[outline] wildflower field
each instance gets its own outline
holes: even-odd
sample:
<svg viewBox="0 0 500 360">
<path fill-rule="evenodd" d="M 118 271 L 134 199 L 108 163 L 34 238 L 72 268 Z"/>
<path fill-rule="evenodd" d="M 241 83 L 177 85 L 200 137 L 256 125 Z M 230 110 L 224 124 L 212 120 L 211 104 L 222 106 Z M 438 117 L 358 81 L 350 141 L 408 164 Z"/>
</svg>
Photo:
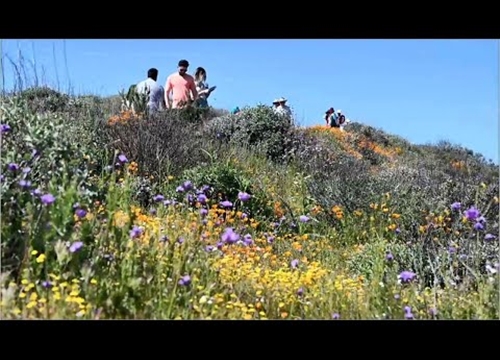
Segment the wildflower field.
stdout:
<svg viewBox="0 0 500 360">
<path fill-rule="evenodd" d="M 1 99 L 1 315 L 3 319 L 217 319 L 273 320 L 324 319 L 499 319 L 499 168 L 472 151 L 444 142 L 434 145 L 413 145 L 400 138 L 358 123 L 350 124 L 346 132 L 321 126 L 302 128 L 289 123 L 266 106 L 247 108 L 235 116 L 216 110 L 166 111 L 153 117 L 120 111 L 117 99 L 88 96 L 71 97 L 46 88 L 33 88 Z"/>
</svg>

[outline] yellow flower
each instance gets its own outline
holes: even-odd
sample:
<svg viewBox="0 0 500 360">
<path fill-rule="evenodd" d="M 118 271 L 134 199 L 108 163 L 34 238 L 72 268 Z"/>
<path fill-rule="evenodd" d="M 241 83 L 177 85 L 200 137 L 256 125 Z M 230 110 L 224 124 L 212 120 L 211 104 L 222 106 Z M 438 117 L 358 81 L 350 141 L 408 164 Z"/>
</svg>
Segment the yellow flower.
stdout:
<svg viewBox="0 0 500 360">
<path fill-rule="evenodd" d="M 46 258 L 45 254 L 41 254 L 36 258 L 36 262 L 39 263 L 43 263 L 46 259 Z"/>
</svg>

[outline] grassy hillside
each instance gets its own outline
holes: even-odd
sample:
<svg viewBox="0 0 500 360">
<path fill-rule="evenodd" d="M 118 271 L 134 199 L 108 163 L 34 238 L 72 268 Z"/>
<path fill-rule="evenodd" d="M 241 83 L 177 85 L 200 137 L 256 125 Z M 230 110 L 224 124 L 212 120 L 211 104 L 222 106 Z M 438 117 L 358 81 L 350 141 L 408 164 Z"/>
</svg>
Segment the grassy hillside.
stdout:
<svg viewBox="0 0 500 360">
<path fill-rule="evenodd" d="M 33 89 L 2 99 L 1 172 L 1 311 L 4 318 L 97 319 L 488 319 L 499 318 L 499 168 L 470 151 L 445 142 L 434 146 L 415 146 L 401 138 L 361 124 L 352 124 L 345 133 L 321 126 L 302 128 L 294 126 L 265 106 L 244 109 L 240 115 L 230 115 L 215 111 L 168 111 L 150 120 L 132 113 L 119 113 L 119 100 L 94 97 L 70 97 L 45 89 Z"/>
</svg>

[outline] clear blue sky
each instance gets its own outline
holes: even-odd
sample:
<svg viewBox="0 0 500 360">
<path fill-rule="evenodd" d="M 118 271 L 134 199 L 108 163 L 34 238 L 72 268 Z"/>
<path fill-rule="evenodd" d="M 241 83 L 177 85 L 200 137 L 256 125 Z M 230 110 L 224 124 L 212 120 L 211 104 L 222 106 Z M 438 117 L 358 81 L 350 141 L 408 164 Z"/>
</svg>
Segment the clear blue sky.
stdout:
<svg viewBox="0 0 500 360">
<path fill-rule="evenodd" d="M 211 105 L 222 108 L 269 103 L 278 96 L 286 96 L 302 125 L 322 124 L 321 115 L 331 106 L 342 109 L 348 118 L 381 128 L 388 132 L 402 136 L 414 143 L 426 143 L 446 139 L 477 151 L 498 163 L 499 81 L 499 42 L 494 40 L 65 40 L 4 40 L 3 53 L 16 60 L 19 50 L 30 62 L 34 59 L 39 70 L 44 67 L 44 82 L 67 89 L 70 82 L 74 92 L 111 95 L 145 78 L 148 67 L 159 68 L 159 81 L 164 84 L 167 76 L 175 70 L 178 60 L 185 58 L 191 63 L 190 72 L 202 65 L 207 71 L 209 84 L 218 86 L 211 98 Z M 13 83 L 13 72 L 6 61 L 5 86 L 10 88 Z"/>
</svg>

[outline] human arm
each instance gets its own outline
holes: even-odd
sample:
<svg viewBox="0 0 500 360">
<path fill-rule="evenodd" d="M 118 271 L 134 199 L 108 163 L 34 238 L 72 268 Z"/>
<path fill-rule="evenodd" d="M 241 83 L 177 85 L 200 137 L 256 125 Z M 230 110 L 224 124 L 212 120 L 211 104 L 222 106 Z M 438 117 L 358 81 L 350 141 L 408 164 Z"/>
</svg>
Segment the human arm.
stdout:
<svg viewBox="0 0 500 360">
<path fill-rule="evenodd" d="M 196 84 L 195 83 L 194 79 L 191 79 L 190 82 L 190 86 L 192 94 L 193 100 L 195 100 L 197 99 L 199 95 Z"/>
<path fill-rule="evenodd" d="M 166 108 L 171 108 L 172 103 L 169 97 L 170 93 L 172 90 L 172 84 L 170 76 L 169 78 L 168 76 L 164 91 L 164 101 Z"/>
</svg>

